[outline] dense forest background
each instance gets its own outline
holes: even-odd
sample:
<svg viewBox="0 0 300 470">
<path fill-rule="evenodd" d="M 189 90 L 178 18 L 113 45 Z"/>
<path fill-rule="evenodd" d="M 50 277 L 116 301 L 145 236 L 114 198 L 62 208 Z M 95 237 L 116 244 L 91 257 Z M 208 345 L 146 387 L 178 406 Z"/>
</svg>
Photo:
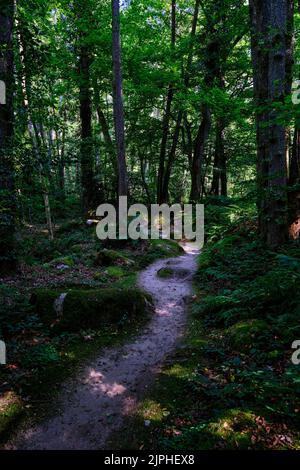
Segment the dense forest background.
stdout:
<svg viewBox="0 0 300 470">
<path fill-rule="evenodd" d="M 242 1 L 178 1 L 122 2 L 119 20 L 119 12 L 114 12 L 116 28 L 111 30 L 112 14 L 110 1 L 82 2 L 19 1 L 15 12 L 13 34 L 3 35 L 1 44 L 8 49 L 3 61 L 7 66 L 1 75 L 7 85 L 8 107 L 13 94 L 14 133 L 12 155 L 3 155 L 2 180 L 9 193 L 2 193 L 2 231 L 11 212 L 18 224 L 44 222 L 46 212 L 51 238 L 53 229 L 50 224 L 81 206 L 83 213 L 92 212 L 102 202 L 115 202 L 118 194 L 130 194 L 131 201 L 150 202 L 167 202 L 202 201 L 210 197 L 233 197 L 249 206 L 259 198 L 259 215 L 269 223 L 260 222 L 261 234 L 275 244 L 286 239 L 287 225 L 296 221 L 295 211 L 287 217 L 287 181 L 290 183 L 289 195 L 294 192 L 299 176 L 298 107 L 291 102 L 291 85 L 298 77 L 298 48 L 294 36 L 292 2 L 275 2 L 266 9 L 252 1 L 251 18 L 248 5 Z M 260 123 L 258 168 L 256 164 L 256 135 L 255 112 Z M 12 22 L 13 1 L 6 6 L 7 15 L 2 21 Z M 2 233 L 1 259 L 7 256 Z M 265 22 L 275 31 L 279 27 L 280 33 L 266 31 Z M 269 150 L 272 162 L 263 165 Z M 9 209 L 12 194 L 15 200 L 13 211 Z M 121 52 L 118 24 L 121 19 Z M 297 32 L 298 15 L 295 11 L 295 27 Z M 252 100 L 254 83 L 257 101 Z M 14 174 L 8 175 L 13 160 Z M 251 60 L 251 30 L 253 39 Z M 2 113 L 12 113 L 2 107 Z M 114 55 L 112 68 L 112 40 Z"/>
<path fill-rule="evenodd" d="M 0 419 L 0 431 L 5 433 L 17 415 L 24 412 L 25 400 L 42 401 L 50 383 L 59 383 L 66 369 L 70 369 L 99 346 L 110 344 L 141 325 L 135 321 L 124 334 L 122 322 L 98 336 L 99 324 L 86 322 L 81 311 L 72 317 L 74 305 L 87 310 L 79 295 L 86 289 L 118 289 L 105 299 L 119 311 L 129 288 L 135 288 L 136 273 L 157 258 L 181 254 L 175 243 L 101 244 L 86 220 L 94 221 L 96 208 L 102 203 L 118 204 L 118 196 L 127 195 L 130 203 L 204 203 L 206 215 L 205 233 L 206 245 L 200 258 L 193 309 L 194 318 L 190 334 L 185 374 L 163 380 L 156 397 L 169 412 L 159 432 L 164 448 L 203 448 L 222 447 L 294 448 L 298 446 L 299 379 L 290 364 L 291 344 L 299 336 L 300 224 L 300 60 L 299 53 L 300 3 L 292 0 L 71 0 L 0 0 L 0 264 L 1 282 L 0 331 L 9 345 L 12 363 L 2 370 L 4 405 L 10 412 Z M 53 322 L 49 328 L 47 305 L 55 298 L 55 289 L 78 289 L 63 330 L 53 334 Z M 157 445 L 157 434 L 143 436 L 137 419 L 129 433 L 138 447 L 142 438 L 150 445 Z M 180 400 L 187 395 L 186 414 L 180 411 Z M 46 315 L 48 326 L 41 326 L 39 315 Z M 170 426 L 180 430 L 179 434 L 168 433 Z M 172 392 L 178 402 L 170 406 Z M 224 424 L 238 421 L 240 428 Z M 136 291 L 134 301 L 143 302 Z M 205 349 L 206 360 L 199 359 Z M 203 345 L 204 327 L 207 343 Z M 82 338 L 89 338 L 82 347 Z"/>
</svg>

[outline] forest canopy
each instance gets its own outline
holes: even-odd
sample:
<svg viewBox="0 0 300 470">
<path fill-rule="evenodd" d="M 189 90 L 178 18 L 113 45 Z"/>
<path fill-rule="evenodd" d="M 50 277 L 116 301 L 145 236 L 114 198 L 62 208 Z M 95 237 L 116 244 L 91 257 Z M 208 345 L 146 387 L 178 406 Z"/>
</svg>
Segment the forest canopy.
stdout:
<svg viewBox="0 0 300 470">
<path fill-rule="evenodd" d="M 129 195 L 131 202 L 153 203 L 210 201 L 214 198 L 235 198 L 254 212 L 256 202 L 260 235 L 273 246 L 298 235 L 299 131 L 299 107 L 291 101 L 297 102 L 298 50 L 295 34 L 299 25 L 298 9 L 292 1 L 263 2 L 235 0 L 206 1 L 196 0 L 161 0 L 112 2 L 108 0 L 34 1 L 3 2 L 1 8 L 2 82 L 6 84 L 7 104 L 1 106 L 1 264 L 5 270 L 14 251 L 12 236 L 15 224 L 44 222 L 46 213 L 50 237 L 54 236 L 53 221 L 77 209 L 83 216 L 92 215 L 101 202 L 116 202 L 118 195 Z M 291 95 L 292 82 L 297 88 Z"/>
</svg>

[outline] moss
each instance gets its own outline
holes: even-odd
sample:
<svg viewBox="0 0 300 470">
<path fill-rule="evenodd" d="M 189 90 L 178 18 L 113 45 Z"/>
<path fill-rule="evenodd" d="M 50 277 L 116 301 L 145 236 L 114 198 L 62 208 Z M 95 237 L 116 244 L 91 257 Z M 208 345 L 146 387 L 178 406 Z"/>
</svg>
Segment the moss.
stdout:
<svg viewBox="0 0 300 470">
<path fill-rule="evenodd" d="M 114 250 L 104 249 L 97 253 L 95 261 L 95 265 L 98 266 L 108 267 L 112 265 L 119 264 L 125 265 L 127 266 L 134 265 L 134 261 L 133 261 L 119 252 Z"/>
<path fill-rule="evenodd" d="M 115 266 L 111 266 L 107 268 L 105 272 L 111 277 L 114 278 L 118 279 L 124 276 L 125 274 L 122 268 L 120 267 Z"/>
<path fill-rule="evenodd" d="M 0 434 L 1 440 L 7 432 L 13 427 L 15 422 L 20 418 L 24 411 L 23 404 L 20 398 L 13 392 L 8 392 L 1 397 L 0 398 Z"/>
<path fill-rule="evenodd" d="M 253 319 L 250 320 L 239 322 L 232 326 L 226 330 L 225 335 L 230 343 L 234 348 L 238 348 L 239 350 L 244 349 L 251 347 L 253 343 L 258 341 L 261 337 L 265 335 L 268 330 L 268 326 L 266 322 L 262 320 Z"/>
<path fill-rule="evenodd" d="M 120 278 L 114 282 L 114 287 L 119 288 L 132 288 L 136 286 L 137 278 L 137 273 L 133 273 L 131 274 Z"/>
<path fill-rule="evenodd" d="M 106 324 L 122 324 L 125 322 L 130 322 L 132 318 L 147 315 L 150 298 L 149 295 L 138 289 L 129 289 L 107 288 L 105 289 L 83 290 L 71 290 L 66 293 L 62 306 L 57 309 L 57 303 L 62 293 L 56 290 L 42 289 L 36 290 L 32 297 L 32 302 L 37 313 L 46 324 L 51 326 L 51 331 L 77 331 L 81 329 L 94 328 L 98 328 Z"/>
<path fill-rule="evenodd" d="M 184 253 L 184 250 L 179 243 L 173 240 L 161 239 L 157 240 L 150 240 L 150 247 L 149 251 L 154 250 L 159 250 L 165 256 L 177 256 Z"/>
<path fill-rule="evenodd" d="M 138 257 L 137 261 L 140 268 L 144 268 L 150 264 L 161 258 L 174 257 L 184 254 L 184 249 L 176 241 L 172 240 L 168 240 L 162 239 L 164 240 L 149 240 L 148 242 L 147 249 L 144 250 L 142 254 Z"/>
<path fill-rule="evenodd" d="M 53 260 L 48 264 L 51 266 L 65 265 L 69 267 L 73 267 L 75 264 L 74 258 L 71 256 L 64 256 L 66 257 L 61 257 Z"/>
<path fill-rule="evenodd" d="M 76 244 L 72 246 L 71 249 L 72 252 L 77 254 L 81 254 L 83 250 L 83 246 L 80 244 Z"/>
<path fill-rule="evenodd" d="M 168 278 L 173 277 L 174 273 L 172 269 L 168 268 L 162 268 L 157 272 L 157 276 L 161 278 Z"/>
<path fill-rule="evenodd" d="M 232 449 L 236 448 L 243 449 L 248 449 L 251 444 L 252 431 L 255 426 L 255 415 L 249 411 L 245 411 L 238 409 L 233 409 L 227 411 L 219 420 L 211 423 L 207 426 L 206 433 L 205 432 L 207 438 L 210 433 L 211 440 L 218 442 L 226 441 L 226 449 Z"/>
<path fill-rule="evenodd" d="M 96 272 L 93 277 L 95 281 L 99 281 L 103 283 L 107 282 L 107 277 L 106 273 L 99 271 L 101 272 Z"/>
</svg>

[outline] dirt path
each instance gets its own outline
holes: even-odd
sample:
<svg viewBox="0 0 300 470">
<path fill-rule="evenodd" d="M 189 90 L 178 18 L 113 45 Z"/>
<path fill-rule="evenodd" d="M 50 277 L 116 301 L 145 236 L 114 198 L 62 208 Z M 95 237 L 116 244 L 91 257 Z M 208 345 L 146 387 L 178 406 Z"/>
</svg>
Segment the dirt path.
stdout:
<svg viewBox="0 0 300 470">
<path fill-rule="evenodd" d="M 176 343 L 183 333 L 186 320 L 185 309 L 185 298 L 191 294 L 191 279 L 196 267 L 196 253 L 189 245 L 185 245 L 185 254 L 177 258 L 159 260 L 142 272 L 139 279 L 139 285 L 153 296 L 155 303 L 155 313 L 151 321 L 134 342 L 118 348 L 104 350 L 99 358 L 83 370 L 79 377 L 70 382 L 63 387 L 61 398 L 57 404 L 58 414 L 42 425 L 24 432 L 9 448 L 20 449 L 105 449 L 105 443 L 111 432 L 116 430 L 121 426 L 123 417 L 133 410 L 138 399 L 151 383 L 155 373 L 167 354 L 173 350 Z M 157 278 L 157 271 L 168 266 L 174 270 L 174 277 L 166 279 Z"/>
</svg>

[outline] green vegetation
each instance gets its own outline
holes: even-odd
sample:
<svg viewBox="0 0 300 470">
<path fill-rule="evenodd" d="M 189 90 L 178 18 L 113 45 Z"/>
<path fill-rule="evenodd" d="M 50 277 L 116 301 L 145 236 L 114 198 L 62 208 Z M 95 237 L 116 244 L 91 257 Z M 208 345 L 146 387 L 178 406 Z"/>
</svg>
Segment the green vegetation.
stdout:
<svg viewBox="0 0 300 470">
<path fill-rule="evenodd" d="M 173 276 L 174 272 L 172 269 L 168 268 L 162 268 L 157 272 L 157 276 L 161 278 L 169 278 Z"/>
<path fill-rule="evenodd" d="M 51 411 L 46 406 L 55 393 L 59 392 L 59 386 L 81 363 L 97 354 L 105 346 L 117 345 L 135 335 L 149 318 L 148 313 L 151 309 L 151 298 L 136 288 L 136 280 L 139 269 L 149 263 L 164 256 L 181 254 L 182 250 L 175 243 L 168 241 L 143 242 L 131 247 L 114 250 L 110 266 L 94 266 L 94 260 L 103 251 L 106 258 L 108 250 L 99 246 L 99 240 L 95 239 L 94 227 L 88 228 L 81 222 L 72 221 L 58 224 L 54 241 L 45 239 L 42 227 L 36 227 L 34 231 L 24 228 L 21 233 L 22 239 L 20 246 L 23 256 L 27 255 L 27 265 L 24 265 L 24 278 L 22 273 L 0 286 L 2 302 L 0 306 L 0 334 L 6 338 L 7 349 L 9 353 L 9 364 L 0 370 L 1 395 L 0 400 L 0 439 L 2 443 L 22 418 L 40 419 Z M 53 307 L 55 300 L 63 293 L 68 293 L 61 308 L 55 311 Z M 76 239 L 77 245 L 74 251 L 74 243 Z"/>
<path fill-rule="evenodd" d="M 230 220 L 228 208 L 210 208 L 221 216 L 223 225 L 222 236 L 218 239 L 208 236 L 208 243 L 199 258 L 199 267 L 195 282 L 195 296 L 191 303 L 187 336 L 175 354 L 161 372 L 153 388 L 140 403 L 137 412 L 125 425 L 122 436 L 113 436 L 120 448 L 136 448 L 172 450 L 223 449 L 300 449 L 299 416 L 300 405 L 299 396 L 300 386 L 298 366 L 292 364 L 291 359 L 293 352 L 291 346 L 299 332 L 299 308 L 300 244 L 292 242 L 282 246 L 276 251 L 271 251 L 261 242 L 257 241 L 253 228 L 255 220 L 248 219 L 248 223 L 243 225 L 237 217 L 235 225 Z M 216 221 L 212 219 L 207 232 Z"/>
<path fill-rule="evenodd" d="M 35 312 L 48 327 L 51 327 L 53 333 L 60 331 L 71 332 L 78 331 L 82 329 L 95 329 L 100 328 L 105 325 L 120 324 L 124 323 L 138 317 L 143 317 L 147 312 L 147 306 L 151 300 L 148 295 L 136 289 L 132 289 L 104 288 L 105 289 L 82 290 L 70 290 L 65 293 L 48 289 L 42 289 L 35 291 L 33 295 Z"/>
<path fill-rule="evenodd" d="M 107 230 L 118 228 L 118 236 L 99 241 L 95 228 L 110 211 L 98 207 L 105 203 L 120 216 L 120 197 L 127 197 L 131 224 L 154 204 L 205 204 L 205 246 L 200 256 L 187 337 L 171 363 L 164 368 L 151 395 L 146 397 L 133 421 L 137 429 L 129 432 L 131 447 L 174 449 L 247 448 L 299 449 L 299 380 L 297 367 L 291 363 L 291 344 L 300 337 L 300 145 L 299 64 L 300 1 L 286 0 L 85 0 L 0 0 L 0 339 L 5 341 L 9 357 L 8 364 L 0 368 L 0 435 L 15 426 L 18 416 L 39 414 L 40 406 L 74 368 L 101 348 L 125 340 L 146 322 L 150 299 L 136 287 L 139 271 L 157 260 L 182 255 L 183 249 L 173 240 L 124 240 L 119 228 L 124 221 L 115 221 Z M 166 264 L 157 274 L 161 279 L 189 278 L 189 273 Z M 163 217 L 152 217 L 148 225 L 163 231 Z M 176 227 L 176 217 L 170 217 L 170 234 Z"/>
</svg>

